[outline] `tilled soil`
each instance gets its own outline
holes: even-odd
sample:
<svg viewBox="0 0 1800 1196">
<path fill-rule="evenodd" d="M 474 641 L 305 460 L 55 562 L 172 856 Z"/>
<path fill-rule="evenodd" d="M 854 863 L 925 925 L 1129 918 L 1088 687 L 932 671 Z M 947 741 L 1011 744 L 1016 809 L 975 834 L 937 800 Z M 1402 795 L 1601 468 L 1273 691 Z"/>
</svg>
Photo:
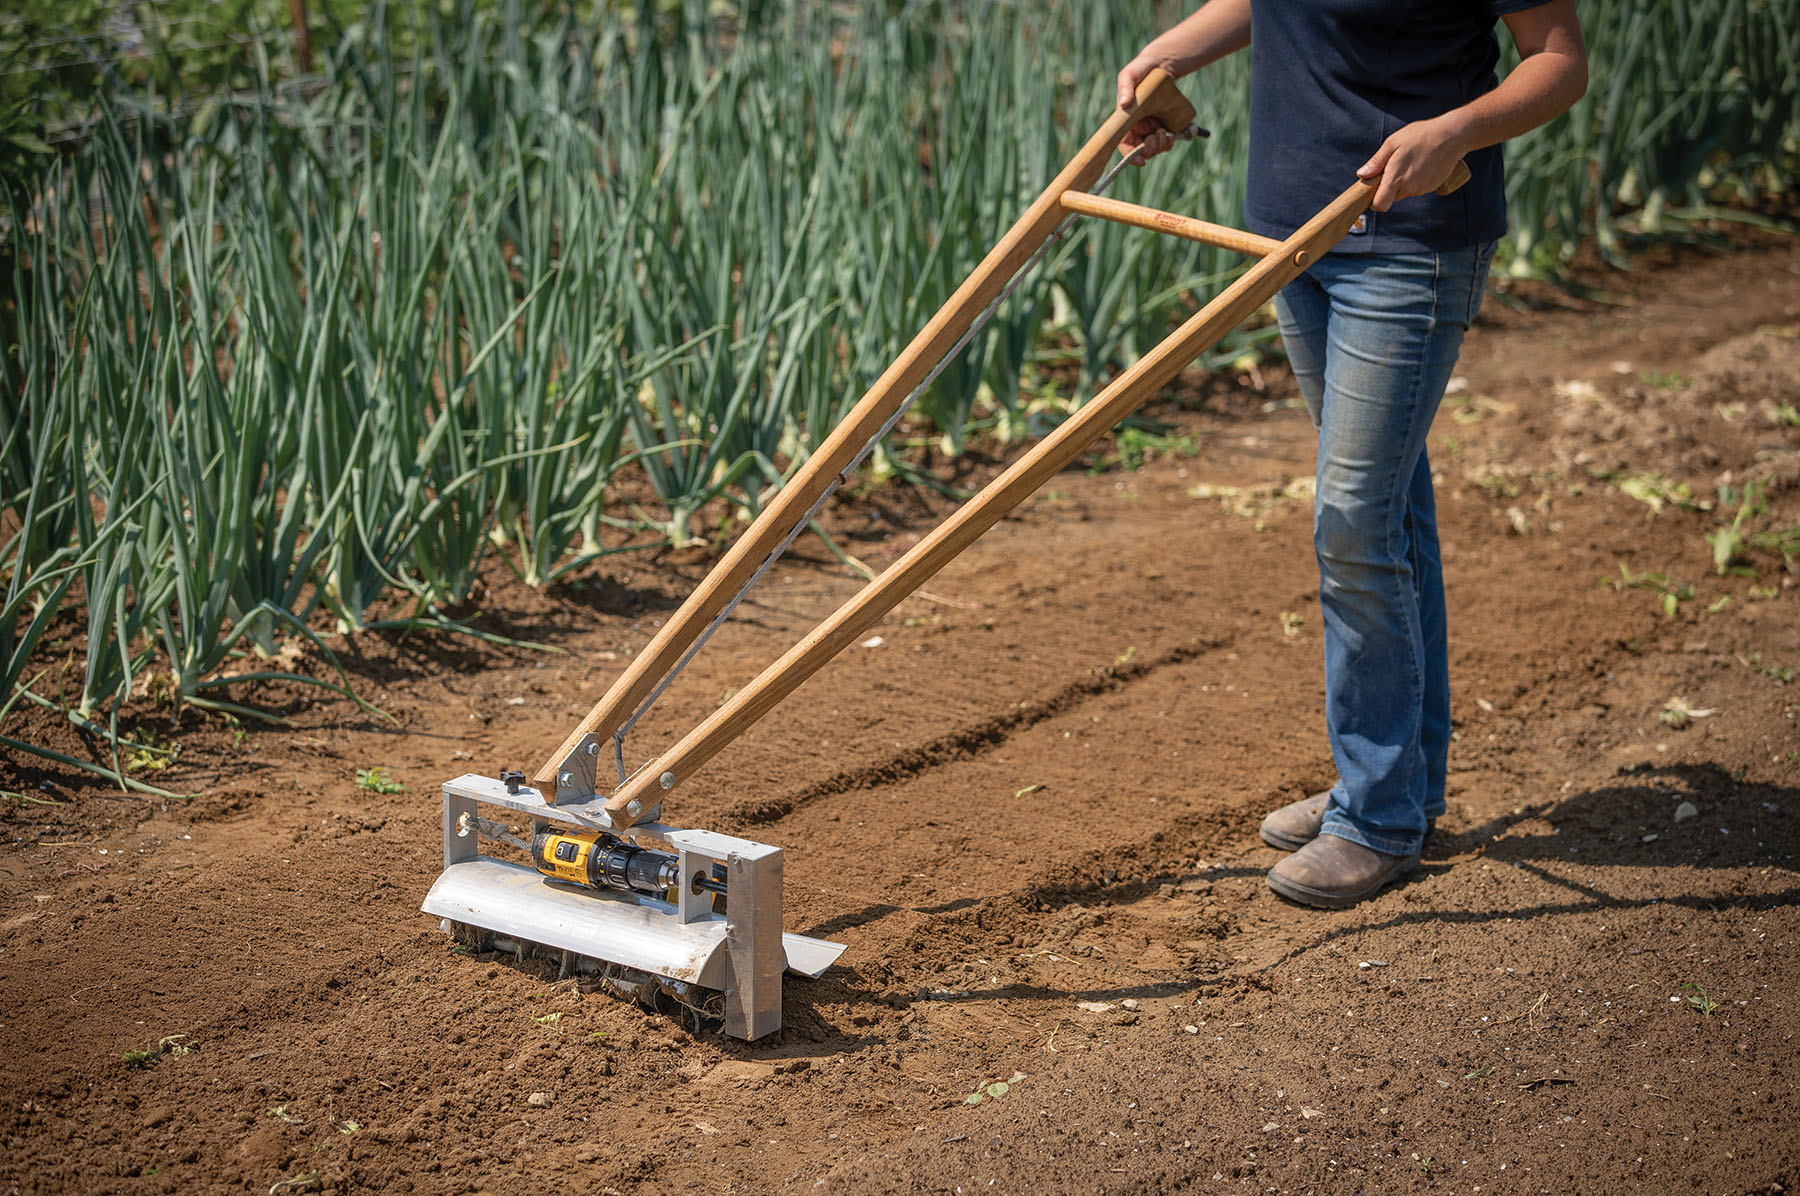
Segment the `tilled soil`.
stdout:
<svg viewBox="0 0 1800 1196">
<path fill-rule="evenodd" d="M 4 758 L 6 842 L 0 853 L 4 1187 L 9 1192 L 1485 1192 L 1779 1192 L 1800 1184 L 1796 819 L 1800 814 L 1800 592 L 1777 547 L 1751 547 L 1720 577 L 1705 535 L 1729 524 L 1745 482 L 1758 482 L 1768 510 L 1739 525 L 1745 534 L 1800 525 L 1800 247 L 1776 240 L 1722 255 L 1688 251 L 1605 281 L 1605 299 L 1491 297 L 1432 438 L 1446 551 L 1456 701 L 1449 806 L 1414 877 L 1350 912 L 1307 911 L 1268 891 L 1262 813 L 1329 784 L 1309 503 L 1310 427 L 1283 377 L 1227 388 L 1190 378 L 1155 414 L 1198 438 L 1197 455 L 1157 455 L 1139 470 L 1070 471 L 885 620 L 878 645 L 852 649 L 670 799 L 666 817 L 783 846 L 788 928 L 849 944 L 821 981 L 788 980 L 781 1034 L 745 1045 L 506 956 L 462 956 L 417 905 L 440 866 L 438 783 L 461 772 L 536 766 L 707 568 L 707 551 L 620 557 L 546 596 L 495 580 L 483 626 L 562 649 L 546 655 L 424 635 L 346 647 L 359 690 L 395 722 L 302 694 L 273 694 L 297 725 L 240 734 L 190 714 L 175 767 L 145 776 L 194 800 L 123 796 L 23 757 Z M 783 565 L 648 718 L 630 746 L 647 760 L 860 584 L 814 543 Z M 924 532 L 942 502 L 884 491 L 837 505 L 832 525 L 844 546 L 878 570 Z M 380 764 L 407 788 L 390 796 L 357 788 L 355 771 Z M 12 732 L 67 735 L 42 718 Z"/>
</svg>

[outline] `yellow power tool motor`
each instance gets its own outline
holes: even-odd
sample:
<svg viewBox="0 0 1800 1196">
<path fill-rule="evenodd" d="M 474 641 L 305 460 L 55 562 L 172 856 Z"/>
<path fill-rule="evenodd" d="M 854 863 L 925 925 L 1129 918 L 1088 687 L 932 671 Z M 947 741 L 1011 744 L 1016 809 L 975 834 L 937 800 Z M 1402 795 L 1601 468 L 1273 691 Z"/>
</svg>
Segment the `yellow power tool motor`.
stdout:
<svg viewBox="0 0 1800 1196">
<path fill-rule="evenodd" d="M 607 832 L 546 829 L 534 834 L 532 846 L 533 863 L 540 872 L 551 879 L 577 885 L 663 896 L 679 882 L 678 857 L 630 845 Z"/>
<path fill-rule="evenodd" d="M 534 834 L 531 853 L 536 869 L 551 880 L 594 888 L 646 894 L 672 901 L 676 898 L 672 891 L 681 881 L 678 856 L 631 845 L 609 833 L 597 831 L 546 830 Z M 692 879 L 693 891 L 713 893 L 713 909 L 722 912 L 727 886 L 724 865 L 714 864 L 709 873 L 697 873 Z"/>
</svg>

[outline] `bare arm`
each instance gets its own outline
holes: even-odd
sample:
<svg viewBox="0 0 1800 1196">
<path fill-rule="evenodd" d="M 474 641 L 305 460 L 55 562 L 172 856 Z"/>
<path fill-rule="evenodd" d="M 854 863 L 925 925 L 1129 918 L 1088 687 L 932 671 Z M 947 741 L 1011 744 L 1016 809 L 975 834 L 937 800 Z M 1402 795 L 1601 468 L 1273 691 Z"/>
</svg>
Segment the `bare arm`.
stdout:
<svg viewBox="0 0 1800 1196">
<path fill-rule="evenodd" d="M 1176 79 L 1250 44 L 1251 0 L 1209 0 L 1201 8 L 1148 43 L 1118 75 L 1118 105 L 1128 109 L 1133 102 L 1138 85 L 1153 68 L 1160 68 Z M 1121 141 L 1120 152 L 1129 153 L 1141 143 L 1145 146 L 1138 162 L 1154 156 L 1173 146 L 1173 138 L 1152 120 L 1137 124 Z"/>
<path fill-rule="evenodd" d="M 1492 145 L 1540 126 L 1569 109 L 1585 92 L 1588 80 L 1586 51 L 1573 0 L 1551 0 L 1544 4 L 1502 17 L 1521 55 L 1521 62 L 1495 89 L 1439 117 L 1413 122 L 1395 131 L 1358 171 L 1360 177 L 1382 176 L 1371 207 L 1386 212 L 1396 201 L 1433 191 L 1448 178 L 1457 161 L 1473 150 Z"/>
</svg>

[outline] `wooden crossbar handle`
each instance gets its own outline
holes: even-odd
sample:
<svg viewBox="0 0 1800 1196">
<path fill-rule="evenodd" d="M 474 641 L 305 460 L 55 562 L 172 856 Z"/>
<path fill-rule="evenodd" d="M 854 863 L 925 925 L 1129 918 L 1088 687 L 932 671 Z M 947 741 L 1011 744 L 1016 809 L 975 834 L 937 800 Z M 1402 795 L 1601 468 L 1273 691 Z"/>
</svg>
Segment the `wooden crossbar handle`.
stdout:
<svg viewBox="0 0 1800 1196">
<path fill-rule="evenodd" d="M 1065 192 L 1061 197 L 1061 204 L 1068 211 L 1176 236 L 1201 243 L 1225 248 L 1248 256 L 1263 257 L 1280 247 L 1280 242 L 1275 239 L 1169 212 L 1082 192 Z"/>
<path fill-rule="evenodd" d="M 1108 220 L 1227 249 L 1253 257 L 1264 257 L 1280 247 L 1280 241 L 1245 231 L 1124 201 L 1091 194 L 1085 191 L 1069 191 L 1060 196 L 1060 205 L 1069 212 Z M 1448 178 L 1436 190 L 1439 195 L 1449 195 L 1468 182 L 1471 174 L 1466 162 L 1459 159 Z M 1305 249 L 1297 251 L 1295 264 L 1304 267 L 1310 263 Z"/>
<path fill-rule="evenodd" d="M 1175 379 L 1179 373 L 1302 272 L 1297 254 L 1315 260 L 1339 241 L 1373 199 L 1374 184 L 1360 179 L 1267 255 L 1028 452 L 670 749 L 619 788 L 605 805 L 615 824 L 630 825 L 659 804 L 663 792 L 681 783 L 920 586 L 1118 422 Z"/>
<path fill-rule="evenodd" d="M 990 252 L 743 534 L 533 777 L 538 786 L 551 788 L 588 733 L 605 740 L 623 725 L 713 619 L 920 382 L 1065 217 L 1058 197 L 1069 191 L 1086 191 L 1097 181 L 1121 138 L 1139 121 L 1149 116 L 1174 133 L 1193 123 L 1196 113 L 1166 73 L 1156 68 L 1141 83 L 1132 109 L 1116 109 Z"/>
</svg>

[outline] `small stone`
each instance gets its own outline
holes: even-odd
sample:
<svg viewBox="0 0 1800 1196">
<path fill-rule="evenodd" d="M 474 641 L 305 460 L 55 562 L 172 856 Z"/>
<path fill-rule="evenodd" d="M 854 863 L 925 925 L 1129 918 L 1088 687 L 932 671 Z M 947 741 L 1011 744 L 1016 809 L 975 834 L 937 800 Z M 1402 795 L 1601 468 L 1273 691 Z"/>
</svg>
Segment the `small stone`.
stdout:
<svg viewBox="0 0 1800 1196">
<path fill-rule="evenodd" d="M 1121 1002 L 1122 1008 L 1128 1011 L 1137 1011 L 1140 1007 L 1140 1003 L 1135 999 L 1128 998 Z"/>
<path fill-rule="evenodd" d="M 528 1097 L 528 1102 L 531 1106 L 538 1107 L 547 1107 L 551 1102 L 550 1094 L 540 1091 L 534 1092 Z"/>
<path fill-rule="evenodd" d="M 1653 833 L 1642 835 L 1641 842 L 1646 843 L 1656 842 L 1659 837 L 1657 834 Z"/>
<path fill-rule="evenodd" d="M 1698 816 L 1699 810 L 1694 803 L 1687 801 L 1683 801 L 1676 807 L 1673 817 L 1676 824 Z"/>
<path fill-rule="evenodd" d="M 1279 1130 L 1280 1126 L 1278 1122 L 1271 1121 L 1263 1125 L 1262 1132 L 1273 1132 Z"/>
<path fill-rule="evenodd" d="M 1300 1111 L 1302 1117 L 1309 1120 L 1325 1117 L 1325 1112 L 1319 1109 L 1307 1107 L 1302 1107 Z"/>
<path fill-rule="evenodd" d="M 1192 1024 L 1188 1024 L 1183 1027 L 1184 1032 L 1191 1035 L 1196 1035 L 1200 1032 L 1198 1026 Z"/>
</svg>

